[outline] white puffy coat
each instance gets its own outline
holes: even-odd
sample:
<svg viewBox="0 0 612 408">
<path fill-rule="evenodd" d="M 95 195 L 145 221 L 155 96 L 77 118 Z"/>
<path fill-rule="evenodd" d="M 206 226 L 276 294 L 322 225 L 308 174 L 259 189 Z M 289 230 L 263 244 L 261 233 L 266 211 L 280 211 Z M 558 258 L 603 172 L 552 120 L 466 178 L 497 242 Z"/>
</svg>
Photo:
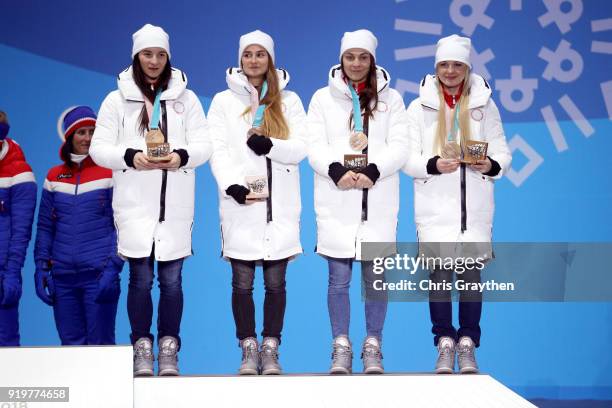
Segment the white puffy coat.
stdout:
<svg viewBox="0 0 612 408">
<path fill-rule="evenodd" d="M 395 242 L 399 201 L 399 170 L 405 162 L 408 153 L 407 130 L 407 119 L 403 102 L 399 93 L 389 87 L 390 77 L 384 69 L 377 67 L 377 78 L 379 102 L 377 110 L 369 121 L 368 144 L 368 162 L 376 164 L 381 176 L 368 192 L 366 221 L 362 221 L 362 203 L 363 191 L 359 189 L 340 190 L 328 175 L 329 165 L 333 162 L 343 163 L 344 154 L 354 153 L 349 144 L 350 133 L 349 122 L 353 106 L 350 91 L 345 81 L 339 64 L 330 69 L 328 86 L 317 91 L 312 98 L 308 111 L 309 161 L 315 172 L 314 193 L 317 228 L 317 253 L 328 257 L 362 259 L 361 244 L 365 242 Z"/>
<path fill-rule="evenodd" d="M 495 177 L 486 176 L 465 166 L 465 211 L 462 210 L 462 202 L 461 167 L 453 173 L 437 175 L 428 174 L 426 168 L 428 160 L 437 154 L 433 150 L 438 120 L 439 99 L 436 77 L 428 74 L 421 83 L 419 97 L 410 103 L 408 108 L 410 151 L 404 170 L 408 174 L 414 178 L 414 196 L 415 220 L 419 242 L 478 242 L 485 243 L 491 241 L 494 209 L 494 180 L 502 177 L 511 165 L 511 154 L 507 145 L 499 112 L 491 96 L 490 85 L 481 77 L 473 73 L 470 78 L 471 86 L 469 105 L 471 139 L 488 142 L 488 156 L 499 163 L 501 170 Z M 465 231 L 461 232 L 463 211 L 465 215 Z"/>
<path fill-rule="evenodd" d="M 191 239 L 194 211 L 195 167 L 205 163 L 213 150 L 207 134 L 207 125 L 205 115 L 198 97 L 191 91 L 186 89 L 187 78 L 181 71 L 173 68 L 168 88 L 161 95 L 160 129 L 166 129 L 171 149 L 185 149 L 190 157 L 186 165 L 175 171 L 153 170 L 137 170 L 126 165 L 124 155 L 128 147 L 146 152 L 145 138 L 139 131 L 139 119 L 144 102 L 142 93 L 133 80 L 131 67 L 119 74 L 118 89 L 110 93 L 102 103 L 90 149 L 90 155 L 98 165 L 112 169 L 114 184 L 113 207 L 118 236 L 118 251 L 122 256 L 137 258 L 149 256 L 155 243 L 155 258 L 159 261 L 175 260 L 192 254 Z"/>
<path fill-rule="evenodd" d="M 249 113 L 242 115 L 250 105 L 250 93 L 247 83 L 247 78 L 239 68 L 229 68 L 226 73 L 228 89 L 215 95 L 208 113 L 209 126 L 214 149 L 211 159 L 211 167 L 219 188 L 219 207 L 221 223 L 223 257 L 245 260 L 277 260 L 291 257 L 302 252 L 300 240 L 300 215 L 301 209 L 299 163 L 306 155 L 305 134 L 305 111 L 297 94 L 284 89 L 290 78 L 285 70 L 277 70 L 284 114 L 290 130 L 289 138 L 285 140 L 271 138 L 274 146 L 266 156 L 257 156 L 247 145 L 247 132 L 252 126 L 253 116 Z M 271 159 L 271 201 L 272 221 L 268 222 L 268 205 L 266 201 L 241 206 L 224 191 L 233 184 L 246 186 L 245 175 L 267 175 L 267 158 Z"/>
</svg>

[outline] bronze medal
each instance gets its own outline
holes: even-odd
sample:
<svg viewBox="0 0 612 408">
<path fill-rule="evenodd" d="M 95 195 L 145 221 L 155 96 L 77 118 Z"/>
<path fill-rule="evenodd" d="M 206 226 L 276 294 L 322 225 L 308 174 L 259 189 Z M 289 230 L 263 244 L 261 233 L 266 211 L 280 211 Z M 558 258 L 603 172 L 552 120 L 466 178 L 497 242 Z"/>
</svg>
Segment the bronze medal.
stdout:
<svg viewBox="0 0 612 408">
<path fill-rule="evenodd" d="M 455 141 L 451 141 L 446 143 L 441 152 L 441 157 L 445 159 L 459 159 L 461 156 L 461 148 L 458 143 L 454 142 Z"/>
<path fill-rule="evenodd" d="M 249 200 L 264 200 L 269 197 L 269 193 L 268 180 L 266 175 L 255 176 L 251 175 L 247 175 L 245 179 L 245 183 L 250 191 L 246 198 Z"/>
<path fill-rule="evenodd" d="M 349 140 L 350 145 L 353 150 L 358 151 L 362 151 L 367 147 L 368 143 L 368 139 L 364 132 L 353 132 Z"/>
<path fill-rule="evenodd" d="M 364 169 L 368 164 L 368 159 L 366 154 L 344 154 L 344 166 L 348 169 L 354 171 L 360 171 Z"/>
<path fill-rule="evenodd" d="M 162 143 L 164 143 L 164 136 L 162 132 L 157 128 L 156 129 L 152 129 L 148 131 L 146 135 L 145 140 L 147 144 L 153 143 L 157 144 Z"/>
<path fill-rule="evenodd" d="M 261 127 L 252 127 L 254 128 L 250 128 L 247 132 L 247 139 L 251 137 L 254 134 L 261 136 L 267 136 L 264 131 Z"/>
<path fill-rule="evenodd" d="M 464 157 L 462 161 L 463 163 L 472 164 L 476 164 L 480 160 L 485 160 L 486 158 L 488 147 L 488 143 L 481 141 L 468 141 L 464 150 Z"/>
<path fill-rule="evenodd" d="M 147 148 L 147 156 L 150 161 L 169 161 L 170 147 L 168 143 L 165 143 L 163 133 L 157 128 L 148 131 L 145 137 Z"/>
</svg>

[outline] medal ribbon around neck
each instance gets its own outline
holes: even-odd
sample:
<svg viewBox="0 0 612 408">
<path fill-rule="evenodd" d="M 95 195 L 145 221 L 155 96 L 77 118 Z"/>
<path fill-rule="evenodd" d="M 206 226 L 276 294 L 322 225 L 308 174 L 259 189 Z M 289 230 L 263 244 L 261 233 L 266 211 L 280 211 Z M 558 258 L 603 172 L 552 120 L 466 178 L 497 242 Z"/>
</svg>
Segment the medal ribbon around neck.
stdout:
<svg viewBox="0 0 612 408">
<path fill-rule="evenodd" d="M 351 81 L 349 81 L 348 86 L 351 92 L 351 97 L 353 104 L 353 114 L 354 130 L 351 135 L 349 139 L 349 143 L 352 149 L 356 151 L 362 152 L 366 149 L 368 144 L 368 140 L 367 136 L 363 131 L 363 122 L 359 100 L 357 93 L 355 90 Z"/>
<path fill-rule="evenodd" d="M 353 113 L 354 131 L 357 133 L 363 132 L 363 123 L 361 114 L 361 110 L 359 102 L 359 98 L 357 93 L 354 88 L 352 81 L 349 81 L 348 86 L 350 90 L 353 104 Z"/>
<path fill-rule="evenodd" d="M 459 144 L 461 142 L 454 140 L 457 136 L 459 129 L 459 120 L 458 118 L 460 109 L 459 104 L 456 104 L 453 120 L 453 124 L 452 129 L 449 133 L 447 137 L 447 141 L 450 142 L 454 142 Z M 460 150 L 460 159 L 463 160 L 464 158 L 464 152 L 462 147 Z"/>
<path fill-rule="evenodd" d="M 459 104 L 456 104 L 455 111 L 453 117 L 453 123 L 452 130 L 448 133 L 447 140 L 449 142 L 454 140 L 454 139 L 457 135 L 459 128 L 459 122 L 458 118 L 460 107 L 459 109 Z"/>
<path fill-rule="evenodd" d="M 152 115 L 150 122 L 150 129 L 152 130 L 157 129 L 159 128 L 160 116 L 160 105 L 161 93 L 161 89 L 157 91 L 153 106 L 153 110 Z"/>
<path fill-rule="evenodd" d="M 253 128 L 258 128 L 262 125 L 263 121 L 264 112 L 266 105 L 261 103 L 258 107 L 253 120 Z M 268 87 L 267 81 L 264 81 L 262 87 L 261 95 L 259 99 L 261 101 L 263 100 L 267 93 Z"/>
</svg>

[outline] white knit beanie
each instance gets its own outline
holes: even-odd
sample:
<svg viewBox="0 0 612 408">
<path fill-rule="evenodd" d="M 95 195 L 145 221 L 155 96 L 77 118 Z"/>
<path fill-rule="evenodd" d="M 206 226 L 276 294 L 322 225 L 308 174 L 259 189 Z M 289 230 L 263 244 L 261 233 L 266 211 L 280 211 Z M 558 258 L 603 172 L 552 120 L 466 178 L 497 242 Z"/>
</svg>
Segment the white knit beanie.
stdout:
<svg viewBox="0 0 612 408">
<path fill-rule="evenodd" d="M 361 29 L 356 31 L 350 32 L 345 32 L 342 38 L 341 43 L 340 55 L 339 57 L 342 61 L 342 56 L 347 50 L 355 48 L 359 48 L 367 50 L 376 60 L 376 50 L 378 43 L 377 39 L 371 31 L 365 29 Z"/>
<path fill-rule="evenodd" d="M 163 28 L 149 24 L 146 24 L 132 35 L 133 42 L 132 55 L 132 59 L 139 52 L 146 48 L 158 47 L 164 49 L 168 54 L 168 58 L 170 58 L 169 36 L 163 29 Z"/>
<path fill-rule="evenodd" d="M 455 34 L 439 39 L 436 47 L 435 62 L 435 67 L 437 67 L 438 63 L 444 61 L 456 61 L 464 63 L 471 69 L 472 67 L 470 60 L 471 42 L 470 38 L 465 37 L 461 37 Z"/>
<path fill-rule="evenodd" d="M 240 37 L 239 45 L 238 60 L 238 67 L 242 66 L 241 65 L 241 58 L 244 51 L 248 46 L 256 44 L 261 46 L 267 51 L 271 58 L 273 63 L 275 63 L 274 42 L 271 36 L 266 33 L 259 30 L 256 30 L 249 33 L 245 34 Z"/>
</svg>

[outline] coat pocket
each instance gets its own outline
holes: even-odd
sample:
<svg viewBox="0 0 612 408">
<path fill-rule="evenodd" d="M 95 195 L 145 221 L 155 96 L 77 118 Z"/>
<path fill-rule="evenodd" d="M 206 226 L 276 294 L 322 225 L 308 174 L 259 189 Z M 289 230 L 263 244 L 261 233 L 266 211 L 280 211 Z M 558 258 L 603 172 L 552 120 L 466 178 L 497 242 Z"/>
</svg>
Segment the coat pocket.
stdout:
<svg viewBox="0 0 612 408">
<path fill-rule="evenodd" d="M 494 199 L 493 195 L 494 187 L 494 183 L 491 178 L 475 171 L 467 170 L 467 183 L 466 187 L 467 205 L 468 213 L 481 214 L 491 214 L 494 206 Z"/>
<path fill-rule="evenodd" d="M 141 205 L 141 184 L 138 179 L 137 175 L 138 175 L 137 171 L 132 169 L 126 169 L 124 170 L 117 170 L 113 171 L 114 190 L 113 191 L 113 204 L 114 208 L 132 208 Z"/>
<path fill-rule="evenodd" d="M 415 221 L 418 223 L 446 222 L 444 220 L 455 212 L 460 211 L 460 203 L 459 199 L 460 191 L 458 172 L 449 174 L 435 175 L 425 179 L 414 179 L 414 195 Z"/>
<path fill-rule="evenodd" d="M 300 188 L 300 179 L 299 170 L 296 165 L 284 165 L 273 163 L 272 182 L 272 200 L 275 205 L 295 207 L 301 207 Z"/>
<path fill-rule="evenodd" d="M 179 169 L 175 171 L 168 171 L 168 180 L 166 190 L 166 199 L 167 209 L 166 214 L 167 218 L 192 219 L 194 210 L 195 180 L 195 173 L 193 169 Z"/>
<path fill-rule="evenodd" d="M 332 180 L 326 177 L 323 177 L 315 173 L 314 190 L 314 194 L 315 210 L 318 212 L 322 211 L 331 212 L 342 205 L 343 199 L 343 195 L 349 192 L 341 190 L 336 186 Z"/>
</svg>

